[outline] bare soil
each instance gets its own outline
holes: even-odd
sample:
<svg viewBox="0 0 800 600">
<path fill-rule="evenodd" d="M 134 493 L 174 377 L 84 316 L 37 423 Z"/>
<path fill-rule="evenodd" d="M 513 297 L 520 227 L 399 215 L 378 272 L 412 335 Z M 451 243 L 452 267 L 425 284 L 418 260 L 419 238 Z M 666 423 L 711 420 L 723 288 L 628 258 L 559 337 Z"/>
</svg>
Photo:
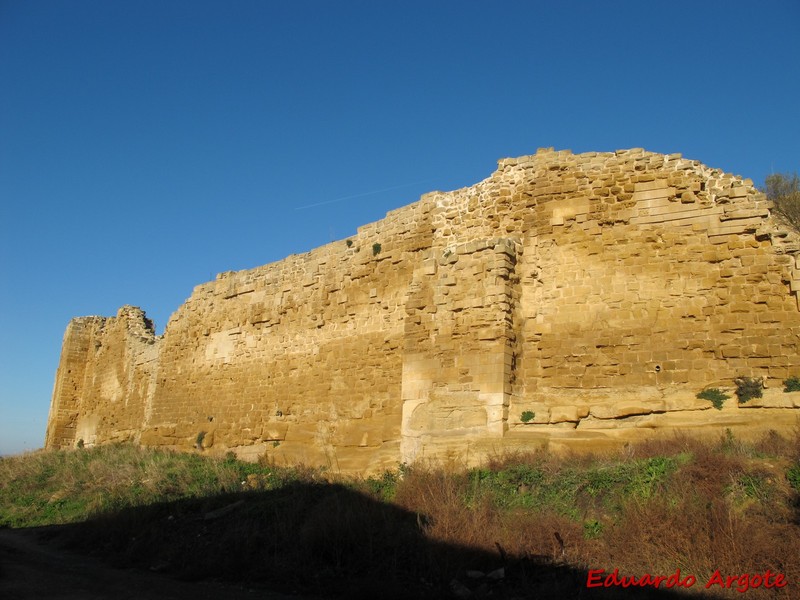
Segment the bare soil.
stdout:
<svg viewBox="0 0 800 600">
<path fill-rule="evenodd" d="M 245 587 L 215 582 L 187 582 L 174 580 L 160 573 L 138 570 L 113 568 L 92 557 L 76 554 L 61 548 L 48 532 L 48 528 L 0 529 L 0 598 L 11 600 L 106 600 L 110 598 L 117 600 L 264 600 L 298 600 L 299 596 L 290 596 L 258 587 Z"/>
</svg>

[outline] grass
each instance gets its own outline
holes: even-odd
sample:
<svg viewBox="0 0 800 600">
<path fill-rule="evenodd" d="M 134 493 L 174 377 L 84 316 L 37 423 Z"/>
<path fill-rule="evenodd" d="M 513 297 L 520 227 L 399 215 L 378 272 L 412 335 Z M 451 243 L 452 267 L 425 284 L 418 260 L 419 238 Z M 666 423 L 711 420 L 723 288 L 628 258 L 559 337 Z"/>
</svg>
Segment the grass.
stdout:
<svg viewBox="0 0 800 600">
<path fill-rule="evenodd" d="M 350 597 L 447 597 L 457 584 L 472 589 L 474 597 L 521 597 L 534 588 L 538 597 L 572 597 L 584 591 L 588 568 L 631 574 L 671 574 L 678 568 L 704 582 L 716 569 L 729 574 L 769 570 L 783 573 L 790 582 L 800 581 L 800 481 L 800 435 L 788 440 L 774 433 L 753 444 L 727 436 L 712 444 L 685 438 L 630 447 L 620 454 L 599 456 L 558 456 L 545 452 L 499 456 L 479 468 L 456 470 L 404 465 L 371 478 L 342 479 L 311 468 L 280 469 L 267 465 L 118 445 L 68 451 L 41 452 L 0 460 L 0 525 L 12 527 L 66 524 L 63 535 L 72 545 L 122 564 L 161 570 L 189 579 L 213 578 L 265 582 L 294 591 Z M 501 565 L 506 569 L 500 581 L 469 579 L 467 570 L 489 573 Z M 760 588 L 747 591 L 750 598 L 773 597 Z"/>
<path fill-rule="evenodd" d="M 121 509 L 186 498 L 203 497 L 240 490 L 254 474 L 272 485 L 279 485 L 292 478 L 293 470 L 277 470 L 231 459 L 213 460 L 193 454 L 182 454 L 139 448 L 125 443 L 71 451 L 41 452 L 0 460 L 0 526 L 19 527 L 72 523 Z"/>
</svg>

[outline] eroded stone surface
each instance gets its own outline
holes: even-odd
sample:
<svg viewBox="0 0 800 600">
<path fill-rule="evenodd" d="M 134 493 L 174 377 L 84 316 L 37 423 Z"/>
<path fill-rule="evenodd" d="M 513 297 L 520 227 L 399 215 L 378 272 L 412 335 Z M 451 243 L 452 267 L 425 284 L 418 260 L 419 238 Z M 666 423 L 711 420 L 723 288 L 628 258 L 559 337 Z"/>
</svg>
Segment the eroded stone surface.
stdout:
<svg viewBox="0 0 800 600">
<path fill-rule="evenodd" d="M 770 215 L 770 203 L 748 181 L 676 155 L 659 155 L 638 149 L 578 155 L 544 149 L 531 156 L 502 160 L 492 177 L 461 191 L 431 193 L 358 230 L 357 236 L 245 272 L 225 273 L 198 287 L 172 317 L 162 337 L 156 337 L 140 309 L 124 306 L 115 317 L 74 318 L 66 330 L 45 445 L 60 448 L 120 440 L 213 452 L 232 450 L 245 457 L 324 465 L 339 471 L 365 472 L 426 458 L 475 462 L 490 453 L 543 446 L 599 448 L 649 436 L 684 431 L 791 429 L 797 422 L 800 393 L 782 394 L 780 381 L 799 374 L 800 312 L 798 308 L 800 238 Z M 765 378 L 765 399 L 738 406 L 734 397 L 719 412 L 695 395 L 705 387 L 731 387 L 740 376 Z"/>
</svg>

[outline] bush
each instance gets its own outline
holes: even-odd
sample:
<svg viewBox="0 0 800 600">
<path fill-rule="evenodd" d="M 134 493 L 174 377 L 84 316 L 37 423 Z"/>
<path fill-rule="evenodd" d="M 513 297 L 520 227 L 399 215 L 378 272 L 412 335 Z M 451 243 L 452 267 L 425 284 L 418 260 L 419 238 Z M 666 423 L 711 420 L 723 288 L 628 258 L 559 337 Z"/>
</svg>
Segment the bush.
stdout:
<svg viewBox="0 0 800 600">
<path fill-rule="evenodd" d="M 763 394 L 763 386 L 761 380 L 754 378 L 746 377 L 736 378 L 735 382 L 737 387 L 736 393 L 739 403 L 744 403 L 753 398 L 760 398 Z"/>
<path fill-rule="evenodd" d="M 373 255 L 374 256 L 375 256 L 381 252 L 382 248 L 381 244 L 379 243 L 374 243 L 372 247 Z"/>
<path fill-rule="evenodd" d="M 401 480 L 402 474 L 401 470 L 394 471 L 388 470 L 378 477 L 370 477 L 364 482 L 367 489 L 373 496 L 381 500 L 390 501 L 394 498 L 398 484 Z"/>
<path fill-rule="evenodd" d="M 800 391 L 800 377 L 792 377 L 784 381 L 784 392 L 788 393 L 789 392 Z"/>
<path fill-rule="evenodd" d="M 532 411 L 522 411 L 520 419 L 523 423 L 527 423 L 531 421 L 535 418 L 535 413 Z"/>
<path fill-rule="evenodd" d="M 726 400 L 730 397 L 717 388 L 710 388 L 700 392 L 696 396 L 697 398 L 711 401 L 714 408 L 721 410 L 725 400 Z"/>
</svg>

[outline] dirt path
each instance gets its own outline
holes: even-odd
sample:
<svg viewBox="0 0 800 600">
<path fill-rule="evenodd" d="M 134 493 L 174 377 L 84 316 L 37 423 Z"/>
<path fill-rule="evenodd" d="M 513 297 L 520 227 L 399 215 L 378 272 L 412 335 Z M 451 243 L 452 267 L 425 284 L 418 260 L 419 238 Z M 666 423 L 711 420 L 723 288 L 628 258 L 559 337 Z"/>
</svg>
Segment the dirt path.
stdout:
<svg viewBox="0 0 800 600">
<path fill-rule="evenodd" d="M 0 529 L 0 600 L 19 600 L 185 600 L 300 600 L 299 596 L 289 596 L 258 588 L 250 588 L 212 582 L 185 582 L 173 580 L 161 574 L 143 571 L 114 569 L 96 559 L 68 552 L 44 541 L 41 530 L 33 529 Z"/>
</svg>

